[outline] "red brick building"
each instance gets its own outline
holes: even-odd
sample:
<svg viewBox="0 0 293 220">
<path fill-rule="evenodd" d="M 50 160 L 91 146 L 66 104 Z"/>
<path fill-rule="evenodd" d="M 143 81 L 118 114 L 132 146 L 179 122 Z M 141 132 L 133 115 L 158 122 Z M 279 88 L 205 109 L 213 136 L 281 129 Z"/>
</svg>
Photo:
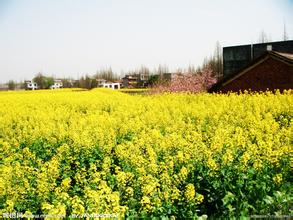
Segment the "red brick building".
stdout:
<svg viewBox="0 0 293 220">
<path fill-rule="evenodd" d="M 293 89 L 293 54 L 282 53 L 270 51 L 268 51 L 252 62 L 247 66 L 234 74 L 229 75 L 225 77 L 212 87 L 209 91 L 212 92 L 218 92 L 220 91 L 224 93 L 231 91 L 236 92 L 247 90 L 256 91 L 261 91 L 272 90 L 278 89 L 282 91 L 284 90 Z"/>
</svg>

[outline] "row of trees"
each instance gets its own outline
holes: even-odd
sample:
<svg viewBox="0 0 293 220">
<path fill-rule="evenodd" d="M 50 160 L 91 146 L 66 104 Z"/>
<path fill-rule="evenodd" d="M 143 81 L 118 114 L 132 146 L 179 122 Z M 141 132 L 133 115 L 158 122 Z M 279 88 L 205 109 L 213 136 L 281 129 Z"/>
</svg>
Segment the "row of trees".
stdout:
<svg viewBox="0 0 293 220">
<path fill-rule="evenodd" d="M 101 79 L 112 82 L 120 79 L 119 75 L 113 71 L 111 67 L 98 70 L 95 75 L 90 75 L 86 74 L 78 79 L 74 80 L 71 78 L 64 78 L 60 80 L 62 80 L 63 88 L 84 88 L 89 89 L 98 87 L 98 80 Z M 193 74 L 198 74 L 204 69 L 210 69 L 214 76 L 219 77 L 222 73 L 222 50 L 219 42 L 217 42 L 215 51 L 213 55 L 205 59 L 201 67 L 195 67 L 194 65 L 190 65 L 186 68 L 179 68 L 174 72 L 180 74 L 184 73 Z M 163 74 L 170 73 L 169 67 L 166 65 L 159 65 L 157 68 L 151 69 L 143 65 L 136 69 L 121 73 L 120 76 L 131 75 L 139 75 L 141 74 L 149 76 L 148 85 L 152 86 L 158 83 L 161 79 L 163 79 Z M 38 73 L 32 80 L 38 84 L 39 89 L 49 89 L 54 83 L 54 77 L 50 76 L 47 76 L 42 73 Z M 18 83 L 12 80 L 7 83 L 9 90 L 22 89 L 26 88 L 25 82 L 21 83 Z"/>
<path fill-rule="evenodd" d="M 32 81 L 38 84 L 38 87 L 41 89 L 49 89 L 54 83 L 54 77 L 50 76 L 46 76 L 41 73 L 38 73 L 33 79 Z M 17 83 L 17 82 L 13 80 L 9 80 L 7 84 L 9 90 L 21 89 L 25 89 L 26 87 L 26 82 Z"/>
</svg>

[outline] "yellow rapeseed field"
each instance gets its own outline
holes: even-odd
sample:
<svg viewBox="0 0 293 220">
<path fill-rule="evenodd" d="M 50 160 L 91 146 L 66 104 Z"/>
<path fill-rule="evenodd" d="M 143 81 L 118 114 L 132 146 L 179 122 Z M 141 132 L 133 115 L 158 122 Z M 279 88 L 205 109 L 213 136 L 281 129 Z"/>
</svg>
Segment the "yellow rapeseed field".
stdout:
<svg viewBox="0 0 293 220">
<path fill-rule="evenodd" d="M 45 91 L 0 92 L 0 216 L 8 213 L 39 214 L 61 214 L 66 216 L 92 214 L 114 214 L 121 218 L 127 217 L 194 218 L 207 216 L 243 216 L 268 214 L 275 215 L 290 215 L 292 211 L 292 159 L 293 129 L 292 125 L 293 107 L 292 92 L 252 94 L 174 94 L 152 95 L 131 95 L 109 90 L 99 89 L 90 91 L 71 90 Z"/>
</svg>

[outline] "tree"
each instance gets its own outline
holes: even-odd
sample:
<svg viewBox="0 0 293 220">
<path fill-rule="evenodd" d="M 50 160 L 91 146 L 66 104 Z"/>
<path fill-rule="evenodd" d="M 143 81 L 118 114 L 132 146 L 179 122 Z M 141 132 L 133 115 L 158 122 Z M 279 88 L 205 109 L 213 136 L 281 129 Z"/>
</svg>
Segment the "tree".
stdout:
<svg viewBox="0 0 293 220">
<path fill-rule="evenodd" d="M 168 73 L 169 72 L 169 68 L 165 65 L 161 65 L 161 63 L 156 70 L 155 68 L 155 74 L 157 74 L 161 77 L 162 77 L 164 73 Z"/>
<path fill-rule="evenodd" d="M 149 67 L 148 69 L 147 67 L 142 65 L 138 70 L 138 72 L 137 70 L 138 74 L 149 75 L 150 73 Z"/>
<path fill-rule="evenodd" d="M 34 82 L 37 83 L 38 87 L 41 89 L 49 89 L 51 85 L 55 84 L 54 83 L 54 81 L 53 77 L 49 77 L 45 76 L 41 73 L 38 73 L 33 79 Z"/>
<path fill-rule="evenodd" d="M 216 44 L 214 54 L 215 66 L 214 73 L 216 74 L 216 78 L 218 78 L 218 80 L 221 76 L 222 78 L 223 72 L 223 60 L 222 49 L 221 45 L 219 41 L 217 41 Z"/>
<path fill-rule="evenodd" d="M 38 84 L 38 86 L 40 89 L 44 88 L 44 77 L 42 73 L 38 73 L 33 79 L 34 82 Z"/>
<path fill-rule="evenodd" d="M 114 81 L 118 79 L 117 75 L 113 72 L 111 67 L 105 69 L 104 68 L 97 71 L 97 72 L 94 76 L 94 78 L 99 79 L 103 79 L 109 81 Z"/>
<path fill-rule="evenodd" d="M 159 75 L 151 75 L 148 80 L 148 84 L 149 86 L 153 86 L 157 84 L 159 81 L 160 80 Z"/>
<path fill-rule="evenodd" d="M 286 41 L 289 39 L 288 36 L 285 22 L 284 21 L 283 34 L 283 40 Z"/>
<path fill-rule="evenodd" d="M 78 84 L 77 82 L 78 86 L 77 87 L 81 88 L 85 88 L 85 79 L 83 75 L 82 78 L 81 76 L 78 80 Z"/>
<path fill-rule="evenodd" d="M 63 78 L 62 81 L 63 88 L 70 88 L 74 87 L 74 80 L 70 78 Z"/>
<path fill-rule="evenodd" d="M 162 84 L 156 84 L 150 91 L 150 93 L 154 93 L 175 92 L 186 92 L 197 93 L 207 91 L 215 82 L 216 84 L 216 78 L 212 76 L 212 71 L 209 69 L 203 69 L 201 73 L 197 74 L 188 73 L 186 74 L 178 74 L 174 77 L 170 83 Z"/>
<path fill-rule="evenodd" d="M 16 82 L 12 80 L 9 80 L 8 85 L 8 89 L 11 90 L 15 90 L 16 86 Z"/>
<path fill-rule="evenodd" d="M 189 64 L 187 71 L 188 73 L 195 74 L 197 73 L 196 69 L 194 65 Z"/>
<path fill-rule="evenodd" d="M 265 43 L 269 41 L 269 39 L 267 35 L 264 31 L 265 30 L 262 30 L 259 35 L 258 43 Z"/>
<path fill-rule="evenodd" d="M 92 89 L 97 87 L 97 82 L 96 78 L 91 77 L 88 75 L 84 76 L 83 76 L 78 80 L 77 80 L 76 84 L 73 86 L 86 89 Z"/>
<path fill-rule="evenodd" d="M 45 89 L 49 89 L 54 83 L 54 78 L 52 77 L 45 77 L 45 83 L 44 81 L 45 87 Z"/>
<path fill-rule="evenodd" d="M 203 62 L 202 67 L 197 70 L 197 72 L 199 72 L 205 69 L 208 69 L 212 71 L 213 75 L 214 76 L 218 79 L 222 77 L 223 75 L 223 61 L 222 48 L 219 42 L 218 40 L 215 45 L 214 54 L 209 57 L 206 57 Z"/>
</svg>

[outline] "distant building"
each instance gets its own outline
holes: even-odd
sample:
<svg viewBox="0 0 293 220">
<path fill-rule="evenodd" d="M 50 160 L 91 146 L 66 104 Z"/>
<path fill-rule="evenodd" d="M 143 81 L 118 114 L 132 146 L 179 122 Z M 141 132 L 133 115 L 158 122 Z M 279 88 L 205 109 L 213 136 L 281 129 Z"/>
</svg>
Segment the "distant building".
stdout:
<svg viewBox="0 0 293 220">
<path fill-rule="evenodd" d="M 62 80 L 54 80 L 54 84 L 49 87 L 52 89 L 58 89 L 63 88 L 63 84 Z"/>
<path fill-rule="evenodd" d="M 147 86 L 148 86 L 149 74 L 150 73 L 141 73 L 139 74 L 138 75 L 138 82 L 137 80 L 138 87 L 143 87 L 143 88 Z"/>
<path fill-rule="evenodd" d="M 63 85 L 62 80 L 56 80 L 58 79 L 54 80 L 54 84 L 49 87 L 52 89 L 59 89 L 63 88 Z"/>
<path fill-rule="evenodd" d="M 104 79 L 96 79 L 97 85 L 97 87 L 104 88 L 116 89 L 120 89 L 122 87 L 122 83 L 117 81 L 115 82 L 110 82 Z"/>
<path fill-rule="evenodd" d="M 114 83 L 105 83 L 103 84 L 103 88 L 110 88 L 114 90 L 116 89 L 120 89 L 121 87 L 121 83 L 117 82 L 112 82 Z"/>
<path fill-rule="evenodd" d="M 129 88 L 143 88 L 147 86 L 148 85 L 149 75 L 148 73 L 139 73 L 141 74 L 126 75 L 122 78 L 123 84 L 124 87 Z"/>
<path fill-rule="evenodd" d="M 105 87 L 103 85 L 107 83 L 107 80 L 103 79 L 96 79 L 97 85 L 97 87 Z"/>
<path fill-rule="evenodd" d="M 26 82 L 25 80 L 25 89 L 28 90 L 35 90 L 39 88 L 37 83 L 31 80 L 27 80 Z"/>
<path fill-rule="evenodd" d="M 135 88 L 139 86 L 137 86 L 138 80 L 138 75 L 124 75 L 126 76 L 122 78 L 123 82 L 123 86 L 127 88 Z"/>
</svg>

